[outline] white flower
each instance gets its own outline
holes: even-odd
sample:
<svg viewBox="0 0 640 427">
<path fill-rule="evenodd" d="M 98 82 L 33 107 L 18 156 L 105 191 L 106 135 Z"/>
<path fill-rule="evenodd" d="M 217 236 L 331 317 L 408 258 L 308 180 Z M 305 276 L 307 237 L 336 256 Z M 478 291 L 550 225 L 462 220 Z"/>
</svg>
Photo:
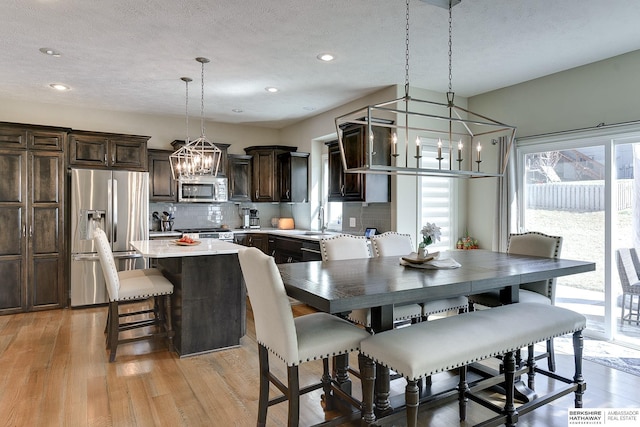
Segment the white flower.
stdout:
<svg viewBox="0 0 640 427">
<path fill-rule="evenodd" d="M 427 222 L 427 223 L 422 229 L 421 233 L 423 237 L 423 242 L 422 242 L 425 246 L 441 240 L 441 228 L 435 225 L 435 223 L 431 223 Z"/>
</svg>

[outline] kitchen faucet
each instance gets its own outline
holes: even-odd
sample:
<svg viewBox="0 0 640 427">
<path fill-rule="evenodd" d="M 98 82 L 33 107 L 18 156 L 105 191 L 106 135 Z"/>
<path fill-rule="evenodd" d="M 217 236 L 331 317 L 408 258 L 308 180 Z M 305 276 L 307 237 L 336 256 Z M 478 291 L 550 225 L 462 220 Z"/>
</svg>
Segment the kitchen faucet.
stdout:
<svg viewBox="0 0 640 427">
<path fill-rule="evenodd" d="M 324 206 L 320 204 L 318 214 L 318 218 L 320 225 L 320 229 L 323 234 L 326 231 L 327 227 L 327 226 L 324 219 Z"/>
</svg>

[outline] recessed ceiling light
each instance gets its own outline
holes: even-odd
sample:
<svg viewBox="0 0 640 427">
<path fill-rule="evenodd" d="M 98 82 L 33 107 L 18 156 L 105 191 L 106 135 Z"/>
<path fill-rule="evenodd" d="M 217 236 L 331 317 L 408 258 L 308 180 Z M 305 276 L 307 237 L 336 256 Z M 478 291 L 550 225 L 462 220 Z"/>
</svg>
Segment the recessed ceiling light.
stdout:
<svg viewBox="0 0 640 427">
<path fill-rule="evenodd" d="M 243 113 L 243 110 L 239 108 L 234 108 L 233 110 L 232 108 L 232 112 L 239 113 Z"/>
<path fill-rule="evenodd" d="M 271 93 L 275 93 L 279 91 L 277 88 L 273 87 L 266 87 L 265 90 Z"/>
<path fill-rule="evenodd" d="M 304 110 L 309 111 L 313 111 L 317 108 L 313 107 L 303 107 Z"/>
<path fill-rule="evenodd" d="M 53 83 L 55 84 L 50 84 L 49 86 L 54 89 L 60 91 L 65 91 L 70 90 L 70 87 L 66 85 L 58 83 Z"/>
<path fill-rule="evenodd" d="M 317 59 L 322 60 L 320 61 L 328 62 L 332 61 L 335 59 L 334 55 L 333 55 L 329 53 L 322 53 L 317 55 Z"/>
<path fill-rule="evenodd" d="M 55 57 L 60 57 L 61 55 L 61 53 L 60 52 L 55 50 L 55 49 L 43 47 L 44 48 L 40 48 L 39 51 L 44 54 Z"/>
</svg>

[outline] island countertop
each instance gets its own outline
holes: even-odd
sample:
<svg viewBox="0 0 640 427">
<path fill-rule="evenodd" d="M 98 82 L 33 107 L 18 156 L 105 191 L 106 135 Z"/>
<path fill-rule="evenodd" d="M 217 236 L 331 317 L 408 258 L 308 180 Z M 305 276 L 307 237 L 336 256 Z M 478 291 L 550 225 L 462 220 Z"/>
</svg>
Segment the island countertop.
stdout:
<svg viewBox="0 0 640 427">
<path fill-rule="evenodd" d="M 227 254 L 237 254 L 239 250 L 243 248 L 243 246 L 217 239 L 204 238 L 200 240 L 200 244 L 195 245 L 183 246 L 178 245 L 172 240 L 147 240 L 131 241 L 130 243 L 143 257 L 154 258 L 167 258 Z"/>
</svg>

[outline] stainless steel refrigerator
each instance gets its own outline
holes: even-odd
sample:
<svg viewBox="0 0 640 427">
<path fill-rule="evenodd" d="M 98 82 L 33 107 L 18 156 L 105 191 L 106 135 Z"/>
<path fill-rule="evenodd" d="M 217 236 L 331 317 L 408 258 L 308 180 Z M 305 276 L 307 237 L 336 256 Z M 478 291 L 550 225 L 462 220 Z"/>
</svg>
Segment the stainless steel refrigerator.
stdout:
<svg viewBox="0 0 640 427">
<path fill-rule="evenodd" d="M 129 242 L 133 240 L 148 240 L 148 172 L 119 171 L 84 169 L 71 169 L 71 243 L 70 288 L 71 306 L 76 307 L 108 302 L 108 298 L 104 278 L 93 239 L 93 231 L 98 227 L 104 230 L 111 244 L 117 266 L 119 271 L 145 267 L 145 260 L 131 248 Z"/>
</svg>

